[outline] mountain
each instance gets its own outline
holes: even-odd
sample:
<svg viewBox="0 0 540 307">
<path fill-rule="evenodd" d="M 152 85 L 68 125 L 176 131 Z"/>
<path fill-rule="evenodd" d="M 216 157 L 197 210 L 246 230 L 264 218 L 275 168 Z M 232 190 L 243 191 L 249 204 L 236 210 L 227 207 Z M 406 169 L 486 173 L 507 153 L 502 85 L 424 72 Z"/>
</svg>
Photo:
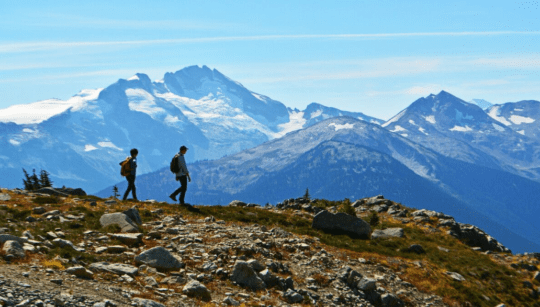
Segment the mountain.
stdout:
<svg viewBox="0 0 540 307">
<path fill-rule="evenodd" d="M 252 92 L 216 70 L 207 67 L 191 66 L 173 73 L 166 73 L 162 79 L 152 82 L 146 74 L 137 74 L 126 80 L 122 79 L 103 89 L 85 90 L 66 101 L 48 100 L 21 106 L 13 106 L 0 111 L 0 169 L 5 176 L 0 177 L 0 186 L 16 187 L 21 185 L 22 169 L 45 169 L 51 173 L 51 178 L 57 185 L 84 186 L 91 191 L 96 191 L 121 180 L 118 163 L 128 155 L 131 148 L 139 148 L 139 174 L 146 173 L 166 166 L 182 144 L 189 147 L 188 157 L 201 160 L 219 158 L 257 145 L 313 123 L 298 117 L 298 112 L 307 113 L 303 111 L 292 111 L 281 103 L 263 95 Z M 326 107 L 318 116 L 331 117 L 343 111 Z M 365 116 L 360 113 L 352 113 L 358 117 Z M 377 121 L 369 116 L 364 118 Z"/>
<path fill-rule="evenodd" d="M 481 108 L 481 109 L 486 110 L 490 107 L 494 105 L 493 104 L 483 99 L 472 99 L 469 103 L 476 105 Z"/>
<path fill-rule="evenodd" d="M 537 139 L 532 139 L 524 136 L 491 117 L 478 106 L 468 103 L 442 90 L 438 95 L 431 95 L 417 100 L 404 110 L 382 125 L 389 130 L 446 156 L 463 161 L 499 170 L 507 171 L 536 181 L 540 180 L 540 156 L 539 158 L 540 144 Z"/>
<path fill-rule="evenodd" d="M 336 117 L 232 155 L 217 160 L 196 162 L 189 165 L 193 180 L 188 189 L 187 202 L 224 205 L 235 199 L 262 204 L 274 203 L 291 195 L 302 195 L 307 187 L 313 197 L 333 199 L 357 199 L 371 195 L 382 194 L 408 206 L 420 207 L 447 213 L 466 223 L 472 222 L 497 237 L 500 242 L 514 250 L 524 251 L 540 250 L 540 233 L 537 229 L 535 217 L 540 208 L 533 203 L 540 190 L 540 184 L 512 174 L 446 157 L 376 125 L 348 117 Z M 169 194 L 179 186 L 169 170 L 165 168 L 159 171 L 137 177 L 138 197 L 160 200 L 167 200 Z M 100 191 L 97 195 L 102 197 L 111 196 L 112 187 Z M 127 187 L 123 182 L 117 185 L 121 191 Z"/>
<path fill-rule="evenodd" d="M 494 119 L 500 122 L 518 133 L 533 139 L 538 140 L 540 137 L 540 102 L 533 100 L 526 100 L 513 103 L 511 102 L 500 105 L 494 105 L 486 110 L 487 114 Z"/>
</svg>

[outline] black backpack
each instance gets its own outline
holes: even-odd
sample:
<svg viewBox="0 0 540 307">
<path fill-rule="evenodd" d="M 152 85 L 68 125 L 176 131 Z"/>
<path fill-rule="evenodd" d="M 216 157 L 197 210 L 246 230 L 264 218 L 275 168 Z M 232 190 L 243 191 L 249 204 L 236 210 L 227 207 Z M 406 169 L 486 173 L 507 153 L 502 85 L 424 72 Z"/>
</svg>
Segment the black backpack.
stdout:
<svg viewBox="0 0 540 307">
<path fill-rule="evenodd" d="M 178 154 L 172 158 L 170 165 L 170 169 L 172 173 L 178 173 L 180 171 L 180 167 L 178 163 Z"/>
</svg>

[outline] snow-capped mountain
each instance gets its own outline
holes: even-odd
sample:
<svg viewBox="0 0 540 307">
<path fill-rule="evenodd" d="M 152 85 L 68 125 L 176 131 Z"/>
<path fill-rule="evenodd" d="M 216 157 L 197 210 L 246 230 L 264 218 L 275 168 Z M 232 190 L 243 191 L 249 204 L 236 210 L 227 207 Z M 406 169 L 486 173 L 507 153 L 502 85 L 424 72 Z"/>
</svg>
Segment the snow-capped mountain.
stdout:
<svg viewBox="0 0 540 307">
<path fill-rule="evenodd" d="M 188 165 L 193 180 L 188 189 L 187 202 L 207 204 L 226 204 L 235 199 L 262 204 L 300 195 L 308 188 L 313 197 L 332 199 L 356 199 L 372 195 L 382 194 L 410 206 L 432 209 L 450 214 L 464 222 L 474 222 L 486 231 L 495 235 L 505 245 L 520 251 L 540 249 L 540 232 L 536 227 L 535 216 L 540 210 L 532 201 L 540 191 L 540 184 L 509 173 L 475 165 L 446 157 L 376 125 L 348 117 L 336 117 L 288 134 L 283 137 L 217 160 L 196 162 Z M 159 171 L 140 176 L 137 180 L 139 197 L 167 201 L 168 195 L 179 186 L 167 167 Z M 98 196 L 109 196 L 113 190 L 109 187 L 100 192 Z M 120 189 L 125 189 L 125 182 L 118 185 Z M 518 203 L 520 209 L 513 205 Z"/>
<path fill-rule="evenodd" d="M 129 155 L 129 150 L 135 147 L 139 149 L 139 173 L 145 173 L 165 166 L 181 145 L 189 146 L 188 157 L 192 159 L 215 159 L 262 143 L 308 125 L 309 121 L 302 118 L 303 111 L 292 111 L 281 103 L 263 95 L 252 92 L 219 72 L 206 67 L 192 66 L 173 73 L 167 73 L 162 80 L 152 82 L 146 74 L 137 74 L 126 80 L 122 79 L 104 89 L 85 90 L 66 101 L 48 100 L 26 105 L 13 106 L 0 111 L 0 170 L 7 175 L 0 178 L 0 186 L 13 188 L 21 185 L 22 169 L 45 169 L 49 171 L 55 184 L 84 187 L 90 191 L 95 191 L 120 180 L 118 162 Z M 326 116 L 323 112 L 317 116 Z"/>
<path fill-rule="evenodd" d="M 540 102 L 533 100 L 526 100 L 513 103 L 511 102 L 500 105 L 494 105 L 486 110 L 487 114 L 494 119 L 500 122 L 518 133 L 533 139 L 538 140 L 540 139 Z"/>
<path fill-rule="evenodd" d="M 493 104 L 483 99 L 472 99 L 469 103 L 479 106 L 481 109 L 486 110 L 490 107 L 494 105 Z"/>
<path fill-rule="evenodd" d="M 449 157 L 483 166 L 506 171 L 535 180 L 540 180 L 540 173 L 538 169 L 540 165 L 540 143 L 536 140 L 524 136 L 491 117 L 478 106 L 468 103 L 442 90 L 439 94 L 418 99 L 407 108 L 382 125 L 389 130 Z"/>
</svg>

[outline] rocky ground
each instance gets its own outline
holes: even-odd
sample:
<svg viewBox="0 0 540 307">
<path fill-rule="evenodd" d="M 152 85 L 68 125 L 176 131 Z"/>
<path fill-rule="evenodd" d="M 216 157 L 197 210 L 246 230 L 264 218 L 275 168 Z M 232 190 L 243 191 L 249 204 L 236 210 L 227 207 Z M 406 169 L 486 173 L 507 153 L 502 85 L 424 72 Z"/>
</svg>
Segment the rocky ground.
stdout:
<svg viewBox="0 0 540 307">
<path fill-rule="evenodd" d="M 348 250 L 321 243 L 321 239 L 259 224 L 220 220 L 204 214 L 192 213 L 177 206 L 153 202 L 122 202 L 72 196 L 52 198 L 45 194 L 4 190 L 0 197 L 0 243 L 2 247 L 0 265 L 0 305 L 7 306 L 291 306 L 474 306 L 427 292 L 421 282 L 406 272 L 425 271 L 433 266 L 429 261 L 394 257 L 370 257 Z M 447 233 L 457 240 L 465 238 L 474 245 L 477 253 L 487 254 L 494 261 L 518 271 L 532 281 L 523 286 L 534 297 L 538 261 L 531 255 L 522 255 L 519 262 L 499 242 L 471 226 L 457 223 L 450 217 L 424 210 L 410 211 L 380 196 L 351 204 L 358 214 L 375 211 L 393 218 L 400 223 L 425 223 L 425 229 Z M 321 209 L 308 200 L 290 199 L 274 207 L 261 207 L 234 201 L 229 207 L 253 208 L 246 215 L 257 215 L 257 210 L 279 214 L 293 215 L 312 220 Z M 374 237 L 404 237 L 403 229 L 395 227 L 372 232 Z M 443 271 L 441 276 L 458 283 L 472 278 L 452 271 Z M 421 244 L 412 244 L 410 253 L 425 253 Z M 487 306 L 505 306 L 486 296 Z M 36 204 L 36 200 L 48 200 L 53 203 Z M 435 216 L 438 222 L 436 227 L 429 226 Z M 337 208 L 329 207 L 328 212 L 335 212 Z"/>
</svg>

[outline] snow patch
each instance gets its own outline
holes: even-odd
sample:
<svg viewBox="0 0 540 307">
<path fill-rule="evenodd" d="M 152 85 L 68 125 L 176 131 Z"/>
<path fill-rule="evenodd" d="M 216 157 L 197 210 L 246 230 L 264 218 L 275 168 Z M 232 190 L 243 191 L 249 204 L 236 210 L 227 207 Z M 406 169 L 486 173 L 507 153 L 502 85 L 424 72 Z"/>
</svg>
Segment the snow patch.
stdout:
<svg viewBox="0 0 540 307">
<path fill-rule="evenodd" d="M 351 129 L 353 128 L 355 124 L 351 124 L 349 123 L 342 125 L 334 123 L 329 124 L 329 127 L 334 125 L 336 131 L 344 129 Z"/>
<path fill-rule="evenodd" d="M 133 76 L 128 79 L 127 80 L 127 81 L 140 80 L 138 76 L 136 75 Z"/>
<path fill-rule="evenodd" d="M 523 130 L 519 130 L 521 131 L 516 131 L 516 132 L 521 134 L 524 135 L 525 135 L 525 131 Z"/>
<path fill-rule="evenodd" d="M 413 125 L 416 125 L 414 121 L 415 120 L 410 119 L 412 120 L 409 120 L 409 123 Z"/>
<path fill-rule="evenodd" d="M 427 133 L 426 133 L 424 128 L 420 127 L 417 129 L 424 134 L 426 135 L 430 135 Z"/>
<path fill-rule="evenodd" d="M 408 134 L 399 134 L 403 137 L 408 137 Z"/>
<path fill-rule="evenodd" d="M 399 125 L 397 125 L 393 128 L 395 129 L 390 131 L 393 132 L 407 131 L 408 130 L 404 128 Z"/>
<path fill-rule="evenodd" d="M 503 132 L 505 131 L 504 127 L 501 126 L 497 124 L 493 123 L 492 122 L 493 127 L 498 131 Z"/>
<path fill-rule="evenodd" d="M 164 109 L 156 105 L 154 96 L 142 89 L 126 89 L 126 95 L 128 96 L 129 104 L 129 108 L 132 110 L 141 112 L 149 115 L 156 120 L 156 116 L 160 114 L 166 113 Z"/>
<path fill-rule="evenodd" d="M 16 140 L 11 139 L 10 138 L 9 143 L 15 146 L 17 146 L 21 144 L 20 142 Z"/>
<path fill-rule="evenodd" d="M 403 110 L 395 116 L 386 122 L 381 125 L 382 127 L 386 127 L 392 123 L 398 121 L 406 112 L 406 110 Z"/>
<path fill-rule="evenodd" d="M 28 133 L 34 133 L 37 132 L 33 130 L 28 128 L 24 128 L 23 131 L 23 132 Z"/>
<path fill-rule="evenodd" d="M 106 142 L 98 142 L 98 144 L 100 147 L 107 148 L 112 148 L 118 150 L 122 151 L 121 150 L 123 149 L 117 147 L 116 145 L 109 141 L 104 141 Z"/>
<path fill-rule="evenodd" d="M 65 111 L 75 103 L 72 100 L 64 101 L 56 99 L 50 99 L 48 100 L 40 101 L 28 104 L 14 105 L 0 110 L 0 122 L 13 122 L 16 124 L 37 124 Z"/>
<path fill-rule="evenodd" d="M 500 116 L 500 106 L 494 106 L 489 110 L 488 115 L 494 119 L 498 121 L 507 126 L 510 126 L 511 124 L 511 123 L 507 121 L 504 117 Z"/>
<path fill-rule="evenodd" d="M 467 126 L 463 127 L 461 126 L 457 126 L 458 125 L 454 126 L 454 127 L 450 129 L 450 131 L 454 131 L 465 132 L 472 131 L 473 129 Z"/>
<path fill-rule="evenodd" d="M 510 121 L 517 125 L 519 125 L 523 123 L 529 124 L 534 122 L 535 120 L 535 119 L 527 117 L 525 117 L 517 115 L 511 115 L 509 119 L 510 119 Z"/>
<path fill-rule="evenodd" d="M 298 130 L 304 128 L 302 127 L 306 124 L 306 120 L 304 117 L 304 112 L 296 112 L 294 111 L 289 113 L 289 122 L 278 125 L 278 129 L 280 129 L 280 130 L 277 137 L 281 137 L 290 132 Z"/>
<path fill-rule="evenodd" d="M 98 148 L 92 145 L 88 144 L 86 144 L 84 150 L 85 152 L 89 152 L 95 150 L 99 149 Z"/>
<path fill-rule="evenodd" d="M 436 122 L 435 117 L 432 115 L 428 115 L 430 116 L 426 116 L 424 119 L 428 122 L 432 124 L 435 124 Z"/>
<path fill-rule="evenodd" d="M 524 111 L 524 109 L 514 109 L 514 111 Z"/>
<path fill-rule="evenodd" d="M 321 115 L 323 112 L 322 110 L 319 110 L 312 112 L 310 116 L 310 119 L 312 119 Z"/>
</svg>

